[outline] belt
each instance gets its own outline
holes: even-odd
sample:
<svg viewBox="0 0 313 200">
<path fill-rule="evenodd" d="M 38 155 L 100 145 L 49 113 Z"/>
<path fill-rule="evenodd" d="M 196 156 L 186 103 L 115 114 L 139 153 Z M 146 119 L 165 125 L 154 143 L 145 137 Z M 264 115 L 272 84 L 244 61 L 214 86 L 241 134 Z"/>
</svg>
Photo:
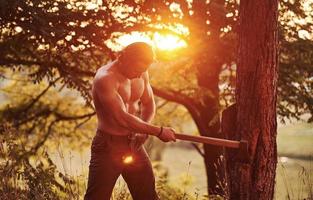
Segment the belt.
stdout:
<svg viewBox="0 0 313 200">
<path fill-rule="evenodd" d="M 129 142 L 132 138 L 132 134 L 126 135 L 114 135 L 99 129 L 97 129 L 97 134 L 98 134 L 102 137 L 104 137 L 111 140 L 111 141 L 122 142 Z"/>
</svg>

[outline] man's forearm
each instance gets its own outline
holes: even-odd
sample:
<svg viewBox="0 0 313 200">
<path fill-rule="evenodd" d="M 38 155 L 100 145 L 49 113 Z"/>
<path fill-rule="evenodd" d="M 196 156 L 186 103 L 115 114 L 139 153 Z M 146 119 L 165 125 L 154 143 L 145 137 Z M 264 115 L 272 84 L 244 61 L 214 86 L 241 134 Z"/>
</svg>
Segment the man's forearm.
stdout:
<svg viewBox="0 0 313 200">
<path fill-rule="evenodd" d="M 140 113 L 140 118 L 144 121 L 150 124 L 152 121 L 154 117 L 155 113 L 154 107 L 153 106 L 151 110 L 151 107 L 149 107 L 141 106 Z M 142 134 L 144 135 L 140 134 L 140 137 L 144 137 L 143 136 L 147 139 L 147 133 Z"/>
<path fill-rule="evenodd" d="M 120 125 L 124 124 L 124 127 L 126 124 L 126 128 L 128 128 L 135 132 L 152 135 L 159 135 L 157 134 L 161 131 L 160 127 L 153 125 L 133 115 L 126 113 L 125 113 L 123 117 L 123 119 L 118 119 L 123 121 L 120 122 L 124 122 Z"/>
</svg>

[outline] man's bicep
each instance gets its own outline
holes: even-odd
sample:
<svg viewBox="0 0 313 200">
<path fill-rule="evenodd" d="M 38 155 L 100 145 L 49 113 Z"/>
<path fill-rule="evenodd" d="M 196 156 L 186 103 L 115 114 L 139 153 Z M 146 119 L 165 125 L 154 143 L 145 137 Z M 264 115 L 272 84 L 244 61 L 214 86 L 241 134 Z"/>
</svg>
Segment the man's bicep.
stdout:
<svg viewBox="0 0 313 200">
<path fill-rule="evenodd" d="M 141 119 L 147 122 L 151 122 L 154 116 L 155 112 L 155 105 L 153 93 L 151 86 L 149 84 L 149 87 L 147 89 L 146 94 L 144 94 L 142 99 L 141 102 Z"/>
<path fill-rule="evenodd" d="M 145 86 L 144 92 L 140 100 L 142 104 L 150 104 L 154 102 L 153 91 L 151 86 L 149 82 L 147 82 Z"/>
</svg>

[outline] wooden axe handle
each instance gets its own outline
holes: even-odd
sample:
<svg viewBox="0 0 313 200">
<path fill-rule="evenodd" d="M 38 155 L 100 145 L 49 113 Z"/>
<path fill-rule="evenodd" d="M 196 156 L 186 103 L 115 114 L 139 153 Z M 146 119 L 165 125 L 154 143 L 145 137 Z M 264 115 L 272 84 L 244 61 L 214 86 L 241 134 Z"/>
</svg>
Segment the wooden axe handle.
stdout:
<svg viewBox="0 0 313 200">
<path fill-rule="evenodd" d="M 175 133 L 175 137 L 178 139 L 183 140 L 194 142 L 209 144 L 219 146 L 221 146 L 233 148 L 239 148 L 240 144 L 240 142 L 238 141 L 223 139 L 216 138 L 210 137 L 198 136 L 183 134 L 179 133 Z"/>
</svg>

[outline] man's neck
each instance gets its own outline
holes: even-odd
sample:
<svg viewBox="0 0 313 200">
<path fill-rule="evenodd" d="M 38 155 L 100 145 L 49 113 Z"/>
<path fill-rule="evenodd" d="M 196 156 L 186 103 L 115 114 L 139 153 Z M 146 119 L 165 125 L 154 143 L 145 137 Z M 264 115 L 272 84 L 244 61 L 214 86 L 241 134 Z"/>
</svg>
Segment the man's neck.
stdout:
<svg viewBox="0 0 313 200">
<path fill-rule="evenodd" d="M 114 62 L 113 65 L 114 68 L 116 73 L 118 73 L 122 78 L 126 80 L 130 80 L 123 72 L 122 67 L 123 67 L 121 63 L 117 60 L 114 60 L 116 61 L 112 61 Z"/>
</svg>

